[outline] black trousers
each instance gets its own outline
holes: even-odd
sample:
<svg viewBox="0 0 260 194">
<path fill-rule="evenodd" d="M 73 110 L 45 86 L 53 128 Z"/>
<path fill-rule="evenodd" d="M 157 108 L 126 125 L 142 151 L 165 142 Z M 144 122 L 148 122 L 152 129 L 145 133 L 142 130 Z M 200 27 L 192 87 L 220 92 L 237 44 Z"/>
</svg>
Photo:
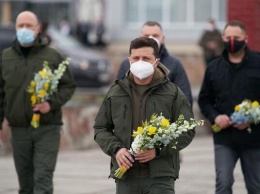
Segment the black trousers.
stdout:
<svg viewBox="0 0 260 194">
<path fill-rule="evenodd" d="M 60 126 L 52 126 L 41 126 L 35 129 L 31 127 L 26 128 L 14 127 L 12 129 L 12 137 L 13 155 L 16 171 L 18 176 L 19 184 L 19 194 L 53 194 L 53 174 L 55 169 L 59 147 L 60 141 Z"/>
<path fill-rule="evenodd" d="M 175 182 L 174 178 L 170 177 L 164 177 L 150 178 L 149 176 L 139 177 L 127 176 L 126 180 L 122 180 L 118 179 L 115 180 L 116 184 L 116 194 L 175 194 L 175 190 L 174 188 Z"/>
</svg>

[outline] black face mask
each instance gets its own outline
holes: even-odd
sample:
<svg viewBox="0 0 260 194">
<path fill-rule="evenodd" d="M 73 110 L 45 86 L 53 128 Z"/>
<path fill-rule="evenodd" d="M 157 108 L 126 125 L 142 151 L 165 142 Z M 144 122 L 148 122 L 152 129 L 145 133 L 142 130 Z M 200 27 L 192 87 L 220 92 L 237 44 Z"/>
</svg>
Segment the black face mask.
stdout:
<svg viewBox="0 0 260 194">
<path fill-rule="evenodd" d="M 242 49 L 243 48 L 245 44 L 245 40 L 240 41 L 232 39 L 227 42 L 224 42 L 225 49 L 229 52 L 231 53 L 235 53 Z"/>
</svg>

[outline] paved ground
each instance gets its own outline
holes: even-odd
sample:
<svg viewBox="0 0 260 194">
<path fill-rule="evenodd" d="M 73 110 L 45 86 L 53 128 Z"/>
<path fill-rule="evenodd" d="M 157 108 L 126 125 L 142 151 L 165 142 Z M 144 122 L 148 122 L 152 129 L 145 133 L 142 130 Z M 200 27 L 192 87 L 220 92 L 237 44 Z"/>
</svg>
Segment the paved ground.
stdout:
<svg viewBox="0 0 260 194">
<path fill-rule="evenodd" d="M 113 179 L 108 179 L 109 163 L 109 157 L 102 153 L 99 147 L 87 150 L 77 150 L 61 151 L 59 155 L 54 181 L 55 190 L 55 194 L 110 194 L 115 193 L 115 185 Z M 185 149 L 181 152 L 182 154 L 183 161 L 181 165 L 180 179 L 176 181 L 176 194 L 214 194 L 214 181 L 215 177 L 214 173 L 212 140 L 210 135 L 206 134 L 203 132 L 198 131 L 197 135 L 192 143 Z M 14 168 L 13 161 L 11 156 L 0 156 L 0 194 L 17 194 L 18 185 Z M 246 194 L 239 164 L 238 163 L 235 172 L 234 194 Z"/>
</svg>

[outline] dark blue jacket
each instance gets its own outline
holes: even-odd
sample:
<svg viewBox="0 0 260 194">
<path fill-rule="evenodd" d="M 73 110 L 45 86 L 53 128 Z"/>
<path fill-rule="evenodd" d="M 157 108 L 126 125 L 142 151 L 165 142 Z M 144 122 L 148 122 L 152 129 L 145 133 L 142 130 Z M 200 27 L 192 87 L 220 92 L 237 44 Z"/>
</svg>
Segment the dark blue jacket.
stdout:
<svg viewBox="0 0 260 194">
<path fill-rule="evenodd" d="M 168 75 L 169 78 L 171 82 L 175 83 L 182 91 L 191 105 L 192 107 L 192 97 L 190 85 L 188 78 L 184 69 L 180 61 L 174 57 L 170 55 L 164 45 L 161 45 L 159 53 L 160 62 L 168 68 L 170 72 Z M 121 65 L 118 72 L 117 79 L 120 79 L 124 77 L 129 69 L 130 68 L 129 61 L 130 60 L 126 59 L 121 63 Z"/>
<path fill-rule="evenodd" d="M 234 109 L 235 105 L 240 104 L 245 99 L 256 100 L 260 103 L 260 55 L 246 48 L 246 53 L 244 59 L 240 64 L 232 65 L 229 61 L 227 52 L 224 51 L 221 56 L 210 62 L 206 70 L 203 83 L 199 94 L 199 98 L 198 102 L 202 113 L 213 125 L 216 116 L 220 114 L 226 114 L 230 116 Z M 214 133 L 214 140 L 215 144 L 221 144 L 233 146 L 250 147 L 260 147 L 260 125 L 251 125 L 252 132 L 250 133 L 246 130 L 241 131 L 233 127 L 232 126 L 217 133 Z"/>
</svg>

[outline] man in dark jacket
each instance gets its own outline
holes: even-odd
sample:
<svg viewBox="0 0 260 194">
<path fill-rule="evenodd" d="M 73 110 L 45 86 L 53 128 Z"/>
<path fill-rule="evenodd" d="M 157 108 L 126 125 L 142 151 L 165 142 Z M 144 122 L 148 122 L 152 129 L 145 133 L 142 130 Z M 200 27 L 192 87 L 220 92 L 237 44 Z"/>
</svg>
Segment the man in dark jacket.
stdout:
<svg viewBox="0 0 260 194">
<path fill-rule="evenodd" d="M 110 176 L 116 178 L 114 174 L 116 169 L 123 165 L 129 168 L 121 179 L 116 179 L 117 190 L 116 194 L 152 193 L 174 194 L 174 182 L 178 177 L 180 165 L 179 164 L 179 151 L 189 145 L 195 134 L 194 128 L 180 135 L 176 149 L 172 148 L 173 143 L 162 147 L 162 149 L 150 149 L 144 150 L 135 154 L 133 159 L 129 151 L 132 141 L 133 129 L 137 129 L 145 120 L 150 118 L 152 114 L 161 114 L 166 118 L 170 119 L 171 122 L 175 122 L 180 114 L 183 114 L 186 120 L 193 118 L 193 113 L 190 105 L 182 92 L 176 85 L 169 81 L 167 74 L 167 68 L 159 63 L 159 59 L 158 46 L 155 40 L 145 37 L 135 39 L 131 43 L 129 53 L 130 53 L 129 60 L 131 67 L 126 77 L 117 81 L 110 89 L 107 94 L 98 113 L 94 127 L 95 131 L 94 139 L 100 146 L 103 151 L 111 157 L 111 169 Z"/>
<path fill-rule="evenodd" d="M 204 80 L 199 95 L 199 105 L 201 110 L 204 115 L 212 124 L 216 124 L 223 129 L 219 132 L 213 133 L 215 154 L 216 182 L 216 194 L 231 194 L 234 181 L 233 172 L 237 161 L 240 159 L 240 161 L 248 194 L 260 194 L 260 125 L 244 123 L 240 124 L 232 123 L 230 116 L 236 105 L 247 99 L 260 102 L 260 55 L 250 50 L 246 45 L 248 38 L 244 24 L 239 21 L 231 21 L 224 27 L 223 39 L 225 47 L 224 51 L 221 56 L 212 61 L 206 69 Z M 251 133 L 246 129 L 249 127 L 251 128 Z"/>
<path fill-rule="evenodd" d="M 169 54 L 164 44 L 164 40 L 165 38 L 163 34 L 161 25 L 157 22 L 153 21 L 148 21 L 143 25 L 140 36 L 143 37 L 147 37 L 154 38 L 157 42 L 159 45 L 159 54 L 160 62 L 168 68 L 170 72 L 169 72 L 168 76 L 171 82 L 175 83 L 182 91 L 191 105 L 192 107 L 192 96 L 191 91 L 190 84 L 185 71 L 180 61 L 174 57 Z M 120 67 L 118 72 L 117 79 L 119 79 L 123 78 L 126 74 L 130 67 L 128 59 L 125 59 L 122 63 Z"/>
<path fill-rule="evenodd" d="M 67 67 L 58 84 L 58 90 L 45 101 L 32 106 L 30 95 L 27 91 L 30 81 L 34 79 L 34 74 L 43 69 L 43 62 L 47 61 L 49 66 L 52 70 L 57 69 L 59 65 L 64 59 L 57 51 L 47 46 L 39 37 L 40 27 L 37 17 L 33 12 L 25 11 L 19 14 L 16 20 L 16 30 L 17 38 L 11 47 L 6 49 L 1 53 L 0 68 L 0 118 L 1 124 L 5 116 L 12 130 L 12 137 L 13 155 L 19 182 L 19 194 L 53 194 L 53 185 L 52 181 L 59 148 L 60 136 L 60 128 L 62 124 L 62 114 L 61 107 L 73 96 L 76 85 Z M 30 124 L 34 111 L 40 114 L 40 126 L 34 129 Z M 2 132 L 0 131 L 0 137 Z"/>
</svg>

